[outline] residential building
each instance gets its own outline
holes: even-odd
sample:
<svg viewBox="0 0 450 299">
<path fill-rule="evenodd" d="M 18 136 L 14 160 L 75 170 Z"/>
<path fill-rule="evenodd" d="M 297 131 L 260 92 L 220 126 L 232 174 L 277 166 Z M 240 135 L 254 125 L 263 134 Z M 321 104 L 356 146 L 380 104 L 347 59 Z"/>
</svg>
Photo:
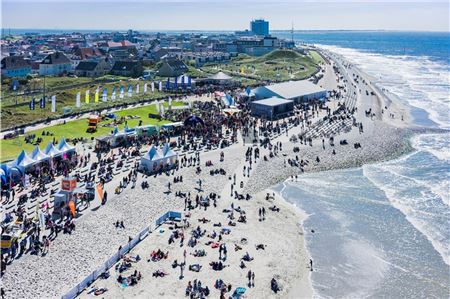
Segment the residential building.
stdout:
<svg viewBox="0 0 450 299">
<path fill-rule="evenodd" d="M 31 73 L 31 64 L 29 60 L 25 60 L 23 56 L 7 56 L 9 57 L 4 57 L 1 61 L 1 74 L 3 77 L 16 78 L 26 77 L 27 75 Z"/>
<path fill-rule="evenodd" d="M 105 58 L 98 61 L 81 61 L 77 66 L 75 69 L 75 73 L 77 76 L 86 77 L 98 77 L 103 76 L 109 73 L 111 69 L 111 67 L 107 58 Z"/>
<path fill-rule="evenodd" d="M 125 61 L 116 61 L 113 66 L 111 70 L 111 74 L 120 76 L 137 77 L 141 76 L 143 73 L 143 67 L 141 62 L 136 60 L 130 61 L 132 60 L 129 60 Z"/>
<path fill-rule="evenodd" d="M 64 53 L 60 52 L 56 52 L 48 55 L 40 62 L 39 67 L 39 75 L 56 76 L 66 74 L 72 71 L 72 65 L 70 60 Z"/>
<path fill-rule="evenodd" d="M 164 61 L 161 66 L 158 70 L 158 75 L 161 76 L 173 77 L 182 75 L 188 71 L 188 68 L 186 64 L 182 61 L 178 59 L 170 58 L 165 60 Z"/>
</svg>

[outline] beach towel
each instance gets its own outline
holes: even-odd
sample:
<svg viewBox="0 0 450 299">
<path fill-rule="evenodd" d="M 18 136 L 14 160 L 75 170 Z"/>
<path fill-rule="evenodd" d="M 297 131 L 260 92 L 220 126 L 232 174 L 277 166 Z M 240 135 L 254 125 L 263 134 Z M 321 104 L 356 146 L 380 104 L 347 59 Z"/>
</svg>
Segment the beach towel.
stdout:
<svg viewBox="0 0 450 299">
<path fill-rule="evenodd" d="M 218 248 L 220 244 L 216 242 L 211 244 L 211 248 Z"/>
</svg>

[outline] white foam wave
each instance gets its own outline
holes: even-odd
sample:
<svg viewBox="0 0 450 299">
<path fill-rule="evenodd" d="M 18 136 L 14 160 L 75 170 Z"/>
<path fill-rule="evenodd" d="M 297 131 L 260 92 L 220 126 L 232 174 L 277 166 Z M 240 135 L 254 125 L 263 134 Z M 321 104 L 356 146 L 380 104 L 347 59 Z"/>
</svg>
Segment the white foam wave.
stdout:
<svg viewBox="0 0 450 299">
<path fill-rule="evenodd" d="M 448 229 L 450 226 L 450 209 L 448 203 L 448 196 L 440 197 L 440 190 L 436 191 L 431 189 L 432 184 L 428 184 L 424 181 L 404 174 L 404 169 L 399 161 L 395 162 L 391 161 L 386 163 L 375 165 L 363 165 L 363 174 L 376 186 L 383 191 L 393 206 L 403 213 L 408 221 L 429 240 L 435 249 L 441 256 L 446 264 L 450 265 L 450 246 L 448 246 L 450 239 L 450 233 Z M 443 188 L 441 186 L 436 189 Z"/>
<path fill-rule="evenodd" d="M 326 49 L 342 55 L 362 70 L 376 79 L 375 83 L 381 87 L 396 95 L 402 101 L 406 104 L 425 110 L 428 114 L 429 119 L 436 123 L 442 128 L 450 128 L 450 79 L 449 66 L 444 64 L 438 63 L 431 60 L 425 56 L 402 56 L 384 55 L 373 53 L 364 52 L 352 49 L 326 45 L 319 45 Z"/>
<path fill-rule="evenodd" d="M 446 133 L 447 134 L 428 134 L 418 135 L 412 138 L 412 146 L 418 150 L 426 151 L 432 154 L 439 159 L 445 161 L 450 161 L 450 150 L 449 152 L 450 144 L 450 134 Z"/>
</svg>

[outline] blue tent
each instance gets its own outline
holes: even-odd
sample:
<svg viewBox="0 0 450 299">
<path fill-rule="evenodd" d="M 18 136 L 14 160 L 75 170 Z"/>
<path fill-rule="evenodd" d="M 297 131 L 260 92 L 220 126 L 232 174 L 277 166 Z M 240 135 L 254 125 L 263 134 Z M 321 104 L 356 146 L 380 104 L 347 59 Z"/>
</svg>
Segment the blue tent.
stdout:
<svg viewBox="0 0 450 299">
<path fill-rule="evenodd" d="M 203 126 L 205 125 L 203 120 L 199 117 L 194 115 L 190 115 L 184 122 L 184 125 L 187 126 L 195 126 L 199 124 Z"/>
</svg>

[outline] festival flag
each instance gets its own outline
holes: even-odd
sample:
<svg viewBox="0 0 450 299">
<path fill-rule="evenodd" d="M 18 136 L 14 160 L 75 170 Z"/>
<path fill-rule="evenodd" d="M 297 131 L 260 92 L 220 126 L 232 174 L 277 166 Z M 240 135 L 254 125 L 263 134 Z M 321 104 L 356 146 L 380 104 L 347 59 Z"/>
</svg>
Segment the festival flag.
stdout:
<svg viewBox="0 0 450 299">
<path fill-rule="evenodd" d="M 250 95 L 251 91 L 250 87 L 247 87 L 246 90 L 247 95 Z"/>
<path fill-rule="evenodd" d="M 192 82 L 191 83 L 191 78 L 189 75 L 188 78 L 188 86 L 190 89 Z"/>
<path fill-rule="evenodd" d="M 107 101 L 107 88 L 104 88 L 103 90 L 102 97 L 102 101 L 105 102 Z"/>
<path fill-rule="evenodd" d="M 164 117 L 165 111 L 165 109 L 163 103 L 161 103 L 160 112 L 161 112 L 161 116 Z"/>
<path fill-rule="evenodd" d="M 240 72 L 242 74 L 244 74 L 244 67 L 241 67 Z"/>
<path fill-rule="evenodd" d="M 32 98 L 31 102 L 30 100 L 29 106 L 30 110 L 35 110 L 35 98 Z"/>
<path fill-rule="evenodd" d="M 116 98 L 116 86 L 114 86 L 112 91 L 111 100 L 113 100 L 113 102 Z"/>
<path fill-rule="evenodd" d="M 124 86 L 120 86 L 120 99 L 123 99 L 124 97 Z"/>
<path fill-rule="evenodd" d="M 76 95 L 76 107 L 79 108 L 80 108 L 81 104 L 81 94 L 79 91 Z"/>
<path fill-rule="evenodd" d="M 133 92 L 133 88 L 131 84 L 130 84 L 128 88 L 128 97 L 131 97 Z"/>
<path fill-rule="evenodd" d="M 155 87 L 155 86 L 154 82 L 151 82 L 151 91 L 153 94 Z"/>
<path fill-rule="evenodd" d="M 138 83 L 136 86 L 136 94 L 139 94 L 139 91 L 140 87 Z"/>
<path fill-rule="evenodd" d="M 160 81 L 159 84 L 159 91 L 162 91 L 162 81 Z"/>
<path fill-rule="evenodd" d="M 41 98 L 40 101 L 40 108 L 43 109 L 44 109 L 46 105 L 46 101 L 45 96 Z"/>
<path fill-rule="evenodd" d="M 148 93 L 147 92 L 147 83 L 145 83 L 144 86 L 144 94 Z"/>
<path fill-rule="evenodd" d="M 175 77 L 174 86 L 175 91 L 177 88 L 178 90 L 178 81 L 177 83 L 178 79 L 179 78 Z"/>
<path fill-rule="evenodd" d="M 97 88 L 95 92 L 95 101 L 94 99 L 95 103 L 97 103 L 99 102 L 99 88 Z"/>
<path fill-rule="evenodd" d="M 90 94 L 90 90 L 86 90 L 85 97 L 85 103 L 88 104 L 89 104 L 89 100 L 91 100 L 89 98 Z"/>
<path fill-rule="evenodd" d="M 169 97 L 168 102 L 168 109 L 171 110 L 172 106 L 172 99 L 173 98 Z"/>
<path fill-rule="evenodd" d="M 160 112 L 160 105 L 159 101 L 157 101 L 155 102 L 156 106 L 156 109 L 159 114 Z"/>
<path fill-rule="evenodd" d="M 52 113 L 56 112 L 56 97 L 54 94 L 51 99 L 52 100 L 51 105 L 52 103 L 51 108 L 51 112 L 54 112 Z"/>
</svg>

